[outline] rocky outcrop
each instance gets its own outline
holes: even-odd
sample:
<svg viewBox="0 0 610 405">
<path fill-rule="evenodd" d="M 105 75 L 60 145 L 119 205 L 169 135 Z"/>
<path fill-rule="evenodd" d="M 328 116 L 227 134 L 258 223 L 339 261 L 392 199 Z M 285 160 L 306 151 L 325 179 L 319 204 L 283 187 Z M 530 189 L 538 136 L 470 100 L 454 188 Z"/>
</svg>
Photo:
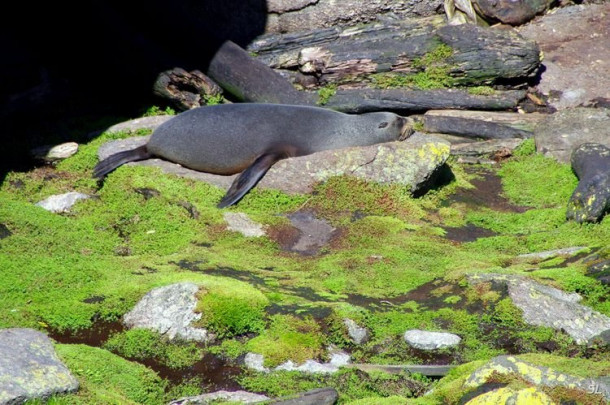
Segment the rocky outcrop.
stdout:
<svg viewBox="0 0 610 405">
<path fill-rule="evenodd" d="M 610 147 L 610 109 L 600 108 L 575 108 L 561 111 L 551 115 L 545 120 L 540 123 L 535 131 L 536 150 L 563 163 L 569 163 L 573 151 L 581 145 L 587 143 L 595 143 Z"/>
<path fill-rule="evenodd" d="M 45 335 L 35 330 L 14 328 L 10 329 L 0 330 L 0 404 L 20 404 L 30 400 L 46 398 L 54 394 L 73 392 L 78 389 L 79 383 L 57 356 L 54 349 L 52 341 Z"/>
<path fill-rule="evenodd" d="M 134 308 L 123 317 L 123 323 L 130 328 L 144 328 L 153 330 L 166 336 L 171 340 L 177 338 L 205 342 L 213 340 L 214 336 L 204 329 L 191 326 L 192 322 L 201 318 L 202 314 L 194 312 L 197 302 L 195 295 L 199 289 L 199 285 L 192 283 L 184 282 L 157 288 L 150 291 L 136 304 Z"/>
</svg>

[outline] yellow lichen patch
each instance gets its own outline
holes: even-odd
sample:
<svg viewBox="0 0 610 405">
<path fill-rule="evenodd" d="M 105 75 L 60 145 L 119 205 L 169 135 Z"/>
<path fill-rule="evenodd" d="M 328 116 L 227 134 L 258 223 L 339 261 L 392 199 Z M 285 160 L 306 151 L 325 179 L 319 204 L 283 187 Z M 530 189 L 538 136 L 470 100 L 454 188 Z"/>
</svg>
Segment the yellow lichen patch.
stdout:
<svg viewBox="0 0 610 405">
<path fill-rule="evenodd" d="M 516 391 L 507 386 L 481 395 L 467 402 L 466 405 L 503 405 L 507 404 L 524 405 L 551 405 L 555 404 L 549 396 L 533 387 L 523 389 Z"/>
</svg>

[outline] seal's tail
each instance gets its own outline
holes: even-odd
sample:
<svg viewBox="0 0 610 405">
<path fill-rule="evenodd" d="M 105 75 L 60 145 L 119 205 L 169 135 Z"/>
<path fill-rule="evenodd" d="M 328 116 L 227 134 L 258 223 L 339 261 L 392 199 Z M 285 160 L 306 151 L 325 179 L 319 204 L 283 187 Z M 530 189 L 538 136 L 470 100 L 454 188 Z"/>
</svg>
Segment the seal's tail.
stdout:
<svg viewBox="0 0 610 405">
<path fill-rule="evenodd" d="M 134 149 L 116 153 L 110 156 L 97 164 L 94 169 L 93 174 L 93 178 L 101 179 L 106 175 L 120 166 L 129 162 L 147 159 L 153 156 L 148 151 L 145 145 Z"/>
</svg>

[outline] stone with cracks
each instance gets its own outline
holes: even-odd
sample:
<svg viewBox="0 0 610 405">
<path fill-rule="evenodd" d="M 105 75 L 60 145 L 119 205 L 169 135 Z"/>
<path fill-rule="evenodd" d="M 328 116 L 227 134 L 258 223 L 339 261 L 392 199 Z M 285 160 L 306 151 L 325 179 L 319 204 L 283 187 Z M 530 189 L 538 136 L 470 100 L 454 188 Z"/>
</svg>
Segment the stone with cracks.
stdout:
<svg viewBox="0 0 610 405">
<path fill-rule="evenodd" d="M 197 302 L 195 295 L 200 287 L 195 283 L 183 282 L 153 289 L 147 293 L 136 305 L 133 309 L 124 316 L 123 323 L 130 328 L 144 328 L 153 330 L 172 339 L 177 338 L 202 342 L 208 342 L 213 340 L 214 336 L 205 329 L 191 326 L 192 322 L 201 318 L 201 314 L 194 312 Z"/>
</svg>

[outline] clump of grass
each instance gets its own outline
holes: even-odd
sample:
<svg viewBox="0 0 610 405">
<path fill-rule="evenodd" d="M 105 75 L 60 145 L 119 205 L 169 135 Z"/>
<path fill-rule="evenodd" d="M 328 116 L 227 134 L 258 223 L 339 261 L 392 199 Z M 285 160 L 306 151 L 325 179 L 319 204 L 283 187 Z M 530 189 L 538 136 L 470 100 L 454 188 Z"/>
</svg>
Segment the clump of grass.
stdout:
<svg viewBox="0 0 610 405">
<path fill-rule="evenodd" d="M 203 349 L 199 347 L 193 342 L 169 342 L 166 338 L 151 330 L 138 328 L 115 334 L 114 333 L 102 347 L 125 358 L 137 360 L 153 359 L 166 366 L 173 369 L 178 369 L 188 367 L 192 365 L 201 359 L 203 354 Z"/>
<path fill-rule="evenodd" d="M 318 99 L 317 104 L 322 106 L 327 104 L 331 97 L 335 95 L 337 90 L 337 86 L 334 84 L 330 84 L 323 87 L 318 90 Z"/>
<path fill-rule="evenodd" d="M 270 318 L 270 327 L 258 336 L 247 342 L 246 346 L 249 351 L 264 355 L 266 366 L 276 366 L 288 360 L 291 360 L 298 364 L 303 362 L 308 359 L 319 359 L 323 352 L 324 337 L 321 332 L 320 327 L 312 318 L 301 319 L 291 315 L 275 315 Z"/>
<path fill-rule="evenodd" d="M 100 404 L 115 403 L 130 404 L 134 403 L 145 404 L 160 404 L 164 402 L 164 392 L 167 386 L 166 382 L 158 376 L 155 372 L 140 364 L 128 361 L 108 351 L 98 348 L 80 344 L 78 345 L 56 345 L 56 350 L 59 356 L 65 363 L 73 374 L 79 379 L 80 385 L 78 393 L 69 395 L 70 399 L 67 403 Z"/>
<path fill-rule="evenodd" d="M 241 285 L 233 289 L 221 288 L 203 289 L 199 292 L 197 310 L 202 316 L 198 323 L 211 330 L 220 337 L 229 337 L 251 333 L 259 333 L 265 328 L 265 308 L 269 303 L 268 299 L 259 291 L 246 285 Z"/>
<path fill-rule="evenodd" d="M 171 115 L 176 115 L 176 111 L 175 110 L 168 106 L 164 109 L 162 109 L 158 106 L 155 105 L 148 108 L 143 115 L 143 116 L 147 117 L 148 116 Z"/>
</svg>

